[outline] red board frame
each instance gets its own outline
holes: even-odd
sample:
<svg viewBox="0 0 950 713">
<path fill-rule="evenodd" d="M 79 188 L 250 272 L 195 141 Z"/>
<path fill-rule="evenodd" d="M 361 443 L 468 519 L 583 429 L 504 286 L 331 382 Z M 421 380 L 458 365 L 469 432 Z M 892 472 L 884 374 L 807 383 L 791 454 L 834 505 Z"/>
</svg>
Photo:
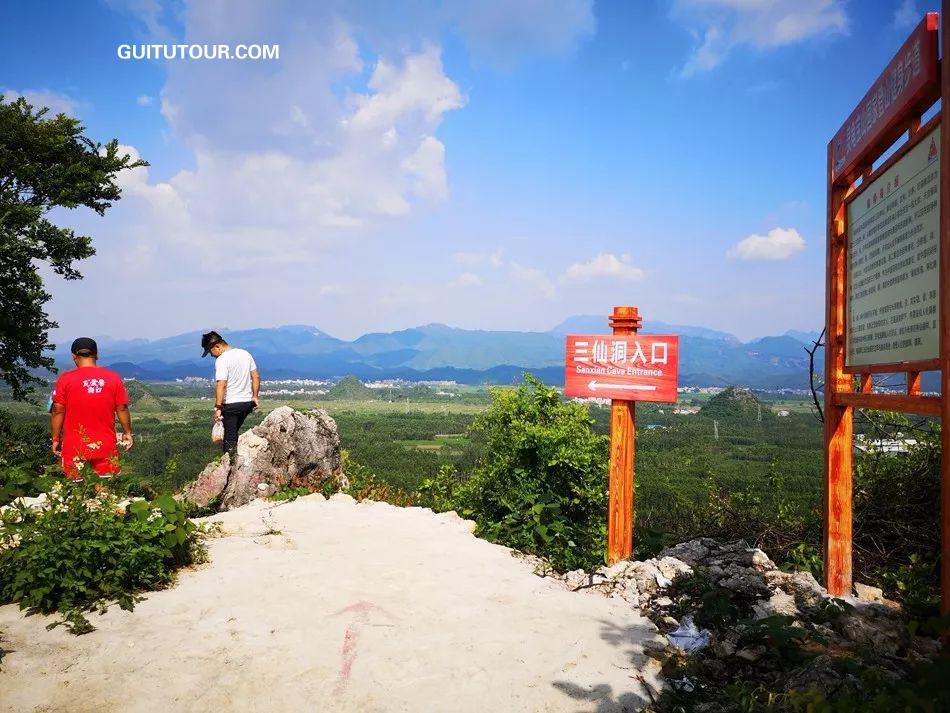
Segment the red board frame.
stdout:
<svg viewBox="0 0 950 713">
<path fill-rule="evenodd" d="M 880 153 L 907 129 L 903 125 L 907 113 L 922 104 L 926 104 L 921 111 L 934 102 L 939 94 L 938 37 L 939 14 L 929 12 L 908 38 L 831 141 L 832 165 L 831 180 L 851 177 L 855 169 L 869 153 Z"/>
<path fill-rule="evenodd" d="M 679 338 L 674 335 L 568 335 L 566 339 L 565 394 L 573 397 L 604 398 L 631 401 L 671 402 L 677 401 Z"/>
<path fill-rule="evenodd" d="M 921 115 L 941 97 L 950 97 L 950 72 L 942 72 L 937 56 L 938 29 L 942 29 L 942 53 L 945 58 L 950 48 L 947 19 L 948 0 L 943 0 L 942 14 L 928 13 L 831 141 L 827 151 L 828 214 L 827 221 L 825 389 L 824 431 L 825 449 L 824 508 L 824 558 L 826 587 L 835 597 L 852 593 L 853 415 L 855 407 L 925 414 L 942 418 L 941 511 L 941 611 L 950 615 L 950 398 L 950 166 L 950 121 L 941 122 L 939 306 L 939 355 L 937 360 L 845 367 L 847 272 L 847 202 L 860 195 L 857 179 L 865 187 L 909 150 L 912 144 L 935 126 L 940 117 L 921 127 Z M 914 44 L 920 46 L 921 72 L 886 101 L 886 107 L 871 106 Z M 873 393 L 873 373 L 907 373 L 907 394 Z M 941 373 L 941 396 L 922 396 L 920 371 L 938 369 Z M 909 142 L 875 172 L 873 162 L 907 132 Z M 849 137 L 848 131 L 861 116 L 871 118 Z"/>
</svg>

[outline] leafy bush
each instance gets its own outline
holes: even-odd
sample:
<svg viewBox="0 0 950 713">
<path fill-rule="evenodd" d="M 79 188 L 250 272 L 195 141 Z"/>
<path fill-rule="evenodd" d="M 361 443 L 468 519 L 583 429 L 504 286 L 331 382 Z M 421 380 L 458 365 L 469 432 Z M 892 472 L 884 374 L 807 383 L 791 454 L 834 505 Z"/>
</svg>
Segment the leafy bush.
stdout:
<svg viewBox="0 0 950 713">
<path fill-rule="evenodd" d="M 471 435 L 483 448 L 471 476 L 457 487 L 454 509 L 477 522 L 477 533 L 489 540 L 547 558 L 556 569 L 594 568 L 603 563 L 606 537 L 608 438 L 593 433 L 591 416 L 584 405 L 562 402 L 558 391 L 526 373 L 524 383 L 515 390 L 498 388 L 491 391 L 492 406 L 474 420 Z M 448 474 L 443 477 L 444 487 L 448 488 Z"/>
<path fill-rule="evenodd" d="M 443 464 L 434 478 L 425 478 L 416 494 L 416 501 L 420 506 L 429 508 L 436 512 L 445 512 L 454 509 L 457 505 L 458 491 L 462 481 L 454 465 Z"/>
<path fill-rule="evenodd" d="M 7 505 L 17 498 L 22 497 L 34 497 L 47 490 L 54 481 L 53 477 L 45 473 L 38 473 L 23 467 L 0 465 L 0 506 Z"/>
<path fill-rule="evenodd" d="M 295 500 L 299 497 L 306 496 L 312 492 L 310 488 L 304 487 L 294 487 L 289 485 L 285 485 L 276 491 L 270 498 L 271 500 L 278 501 L 291 501 Z"/>
<path fill-rule="evenodd" d="M 33 497 L 46 490 L 52 482 L 47 472 L 55 465 L 55 459 L 50 450 L 47 428 L 39 423 L 15 423 L 8 413 L 0 410 L 0 507 L 21 496 Z"/>
<path fill-rule="evenodd" d="M 134 501 L 127 507 L 105 492 L 96 493 L 98 486 L 96 482 L 72 483 L 59 481 L 50 491 L 46 510 L 15 507 L 5 512 L 0 523 L 0 604 L 17 603 L 23 608 L 46 613 L 61 612 L 74 634 L 92 630 L 82 613 L 116 601 L 122 609 L 132 610 L 137 592 L 162 587 L 170 583 L 177 568 L 203 557 L 203 548 L 195 536 L 195 525 L 187 519 L 183 506 L 166 494 L 151 501 Z"/>
<path fill-rule="evenodd" d="M 888 596 L 900 601 L 916 616 L 922 619 L 936 615 L 939 596 L 940 516 L 940 480 L 941 434 L 939 422 L 930 422 L 915 427 L 904 415 L 871 413 L 866 415 L 873 426 L 873 437 L 897 438 L 911 432 L 916 443 L 908 444 L 907 454 L 890 454 L 872 448 L 856 459 L 854 507 L 854 567 L 856 581 L 878 583 Z"/>
</svg>

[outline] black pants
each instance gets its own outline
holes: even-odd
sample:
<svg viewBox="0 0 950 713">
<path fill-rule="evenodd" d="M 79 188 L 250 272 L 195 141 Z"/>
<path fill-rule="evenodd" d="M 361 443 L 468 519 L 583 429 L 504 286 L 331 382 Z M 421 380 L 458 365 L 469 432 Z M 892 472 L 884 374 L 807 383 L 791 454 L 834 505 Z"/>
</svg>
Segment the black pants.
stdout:
<svg viewBox="0 0 950 713">
<path fill-rule="evenodd" d="M 223 451 L 230 452 L 236 449 L 239 435 L 239 430 L 247 417 L 254 410 L 254 403 L 250 401 L 248 402 L 243 402 L 224 404 L 221 411 L 224 430 Z"/>
</svg>

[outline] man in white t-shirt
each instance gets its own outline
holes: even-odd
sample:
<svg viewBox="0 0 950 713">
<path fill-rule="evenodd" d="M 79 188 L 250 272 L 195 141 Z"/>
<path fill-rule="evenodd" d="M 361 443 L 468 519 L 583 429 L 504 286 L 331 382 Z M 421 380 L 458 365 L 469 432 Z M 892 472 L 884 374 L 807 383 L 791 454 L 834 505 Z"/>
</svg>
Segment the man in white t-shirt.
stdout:
<svg viewBox="0 0 950 713">
<path fill-rule="evenodd" d="M 202 336 L 201 345 L 203 349 L 202 358 L 210 353 L 215 359 L 215 421 L 223 421 L 224 430 L 223 451 L 232 453 L 236 448 L 240 429 L 246 418 L 259 404 L 260 376 L 255 362 L 250 353 L 243 349 L 231 347 L 217 332 L 211 331 Z"/>
</svg>

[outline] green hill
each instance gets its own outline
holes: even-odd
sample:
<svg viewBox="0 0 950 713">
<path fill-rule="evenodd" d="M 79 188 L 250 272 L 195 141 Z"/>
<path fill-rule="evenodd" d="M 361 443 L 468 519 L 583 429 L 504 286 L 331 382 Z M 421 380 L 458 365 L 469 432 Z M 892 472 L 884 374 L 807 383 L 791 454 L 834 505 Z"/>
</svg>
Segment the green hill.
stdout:
<svg viewBox="0 0 950 713">
<path fill-rule="evenodd" d="M 373 390 L 368 388 L 356 377 L 352 375 L 346 376 L 331 388 L 329 395 L 330 399 L 364 401 L 377 399 L 377 394 Z"/>
<path fill-rule="evenodd" d="M 759 420 L 760 414 L 762 420 L 774 418 L 774 414 L 767 406 L 763 406 L 756 396 L 749 390 L 731 386 L 709 400 L 699 413 L 705 416 L 718 419 L 749 421 Z"/>
<path fill-rule="evenodd" d="M 143 383 L 136 380 L 127 380 L 125 384 L 129 399 L 129 408 L 136 413 L 171 413 L 179 410 L 178 406 L 163 398 L 156 395 L 153 390 Z"/>
</svg>

